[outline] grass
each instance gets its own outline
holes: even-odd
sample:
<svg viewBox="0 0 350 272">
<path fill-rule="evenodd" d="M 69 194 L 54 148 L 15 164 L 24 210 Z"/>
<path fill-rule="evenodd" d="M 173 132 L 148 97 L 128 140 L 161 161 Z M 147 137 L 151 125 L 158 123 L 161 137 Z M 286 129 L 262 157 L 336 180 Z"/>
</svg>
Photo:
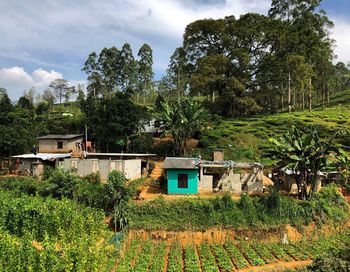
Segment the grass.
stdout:
<svg viewBox="0 0 350 272">
<path fill-rule="evenodd" d="M 225 155 L 227 159 L 251 161 L 257 160 L 261 160 L 268 163 L 268 159 L 264 158 L 265 151 L 270 145 L 269 138 L 277 137 L 283 134 L 290 129 L 292 125 L 300 127 L 304 127 L 312 125 L 318 128 L 322 136 L 332 136 L 337 131 L 341 131 L 345 133 L 337 137 L 337 142 L 350 147 L 350 89 L 348 91 L 338 94 L 331 99 L 330 105 L 323 110 L 319 107 L 310 112 L 309 111 L 288 113 L 280 113 L 269 115 L 262 115 L 249 118 L 229 119 L 221 119 L 211 128 L 202 133 L 200 140 L 201 150 L 204 156 L 209 156 L 212 149 L 221 148 L 225 150 Z"/>
</svg>

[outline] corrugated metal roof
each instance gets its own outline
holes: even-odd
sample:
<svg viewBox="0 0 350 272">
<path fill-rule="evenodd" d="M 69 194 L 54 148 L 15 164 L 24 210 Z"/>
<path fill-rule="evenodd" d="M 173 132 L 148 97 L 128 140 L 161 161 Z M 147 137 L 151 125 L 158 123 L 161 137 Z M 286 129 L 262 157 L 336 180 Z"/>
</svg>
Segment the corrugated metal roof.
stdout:
<svg viewBox="0 0 350 272">
<path fill-rule="evenodd" d="M 198 166 L 200 162 L 200 160 L 196 158 L 186 158 L 172 157 L 168 157 L 164 160 L 163 167 L 165 169 L 198 169 Z"/>
<path fill-rule="evenodd" d="M 50 160 L 54 160 L 62 158 L 67 158 L 71 157 L 71 154 L 69 153 L 56 154 L 54 153 L 37 153 L 36 155 L 34 154 L 24 154 L 20 155 L 12 156 L 13 158 L 28 159 L 33 159 Z"/>
<path fill-rule="evenodd" d="M 40 140 L 41 139 L 48 139 L 67 140 L 76 138 L 81 137 L 83 137 L 83 134 L 69 134 L 61 135 L 49 134 L 51 135 L 46 135 L 38 137 L 36 138 Z"/>
<path fill-rule="evenodd" d="M 157 156 L 157 154 L 153 154 L 139 153 L 86 153 L 86 156 L 93 156 L 97 157 L 100 156 L 111 157 L 115 156 L 120 157 L 148 157 Z"/>
</svg>

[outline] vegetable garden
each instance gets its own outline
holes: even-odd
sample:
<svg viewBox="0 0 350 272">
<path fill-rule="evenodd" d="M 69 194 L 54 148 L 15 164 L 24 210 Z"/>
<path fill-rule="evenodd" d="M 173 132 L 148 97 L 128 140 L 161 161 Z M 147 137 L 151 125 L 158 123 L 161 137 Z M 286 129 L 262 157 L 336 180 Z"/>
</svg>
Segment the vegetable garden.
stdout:
<svg viewBox="0 0 350 272">
<path fill-rule="evenodd" d="M 304 240 L 290 244 L 274 243 L 251 242 L 236 240 L 228 241 L 223 244 L 213 244 L 205 243 L 198 245 L 187 245 L 183 246 L 176 242 L 168 245 L 164 242 L 156 242 L 149 240 L 136 239 L 124 248 L 125 255 L 121 254 L 121 258 L 117 267 L 117 271 L 172 271 L 195 272 L 199 271 L 206 272 L 223 272 L 238 271 L 241 269 L 268 264 L 296 261 L 310 260 L 327 251 L 330 251 L 336 248 L 349 246 L 350 240 L 350 228 L 336 234 L 326 237 L 322 237 L 317 240 Z"/>
</svg>

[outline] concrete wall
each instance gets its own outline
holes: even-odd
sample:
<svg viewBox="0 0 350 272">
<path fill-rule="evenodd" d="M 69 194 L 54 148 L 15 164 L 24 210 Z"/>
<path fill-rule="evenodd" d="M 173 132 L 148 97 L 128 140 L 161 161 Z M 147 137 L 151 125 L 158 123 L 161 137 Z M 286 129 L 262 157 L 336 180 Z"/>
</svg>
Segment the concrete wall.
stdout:
<svg viewBox="0 0 350 272">
<path fill-rule="evenodd" d="M 168 184 L 167 186 L 168 190 L 168 194 L 197 194 L 198 192 L 198 170 L 194 169 L 167 169 L 167 176 Z M 188 188 L 179 188 L 178 185 L 178 175 L 181 174 L 187 174 L 188 176 Z"/>
<path fill-rule="evenodd" d="M 66 153 L 70 151 L 76 152 L 81 151 L 76 146 L 77 142 L 81 143 L 83 140 L 82 136 L 81 138 L 72 139 L 68 140 L 63 140 L 39 139 L 39 152 L 42 153 Z M 60 149 L 57 148 L 58 142 L 62 142 L 63 143 L 63 147 L 64 148 Z"/>
<path fill-rule="evenodd" d="M 241 194 L 242 192 L 242 185 L 241 178 L 240 174 L 233 173 L 231 170 L 228 175 L 227 173 L 222 179 L 222 191 L 227 192 L 231 192 L 237 194 Z"/>
<path fill-rule="evenodd" d="M 213 176 L 211 175 L 202 175 L 201 179 L 199 183 L 201 185 L 199 185 L 201 190 L 212 191 L 213 189 Z"/>
<path fill-rule="evenodd" d="M 123 161 L 124 163 L 123 171 L 126 177 L 131 180 L 137 179 L 141 178 L 141 170 L 142 172 L 141 165 L 141 159 L 133 159 L 131 160 L 125 160 Z"/>
<path fill-rule="evenodd" d="M 64 160 L 61 165 L 66 169 L 75 170 L 79 176 L 85 176 L 90 174 L 99 172 L 102 181 L 107 180 L 109 172 L 113 170 L 117 170 L 123 172 L 126 177 L 131 180 L 141 178 L 141 159 L 129 160 L 111 160 L 89 159 L 69 158 Z"/>
</svg>

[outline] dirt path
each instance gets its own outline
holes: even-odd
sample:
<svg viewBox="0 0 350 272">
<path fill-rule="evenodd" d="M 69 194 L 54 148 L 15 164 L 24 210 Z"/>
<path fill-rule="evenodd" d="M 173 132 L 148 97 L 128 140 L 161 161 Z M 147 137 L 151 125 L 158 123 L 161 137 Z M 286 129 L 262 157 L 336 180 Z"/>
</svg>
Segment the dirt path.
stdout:
<svg viewBox="0 0 350 272">
<path fill-rule="evenodd" d="M 292 269 L 300 267 L 304 267 L 307 266 L 312 263 L 312 260 L 305 260 L 301 261 L 295 261 L 287 262 L 279 261 L 276 263 L 269 264 L 262 266 L 257 266 L 240 269 L 235 271 L 242 272 L 249 272 L 260 271 L 258 272 L 267 271 L 283 271 L 287 269 Z"/>
</svg>

